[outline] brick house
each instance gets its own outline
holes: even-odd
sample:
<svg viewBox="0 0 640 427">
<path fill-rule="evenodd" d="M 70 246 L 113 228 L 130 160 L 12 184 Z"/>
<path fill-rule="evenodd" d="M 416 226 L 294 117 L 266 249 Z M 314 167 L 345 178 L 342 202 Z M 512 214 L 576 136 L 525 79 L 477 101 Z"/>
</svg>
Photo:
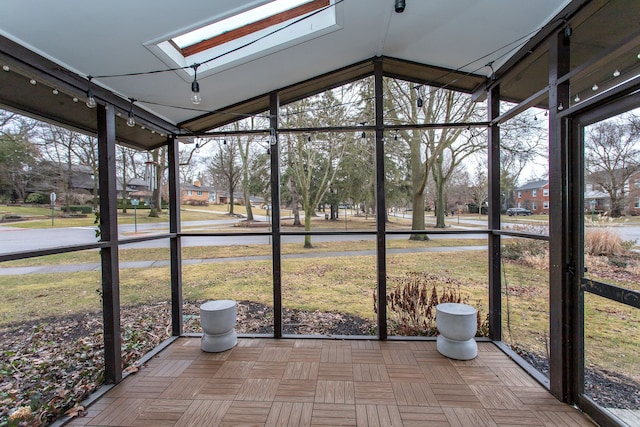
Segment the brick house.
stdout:
<svg viewBox="0 0 640 427">
<path fill-rule="evenodd" d="M 180 203 L 186 205 L 209 205 L 212 195 L 215 194 L 215 189 L 211 187 L 202 186 L 200 181 L 196 181 L 192 184 L 180 184 Z"/>
<path fill-rule="evenodd" d="M 632 215 L 640 215 L 640 171 L 630 176 L 628 183 L 627 193 L 628 195 L 628 213 Z"/>
<path fill-rule="evenodd" d="M 536 181 L 532 181 L 514 189 L 515 207 L 528 209 L 532 211 L 533 214 L 549 214 L 549 180 L 538 180 Z"/>
</svg>

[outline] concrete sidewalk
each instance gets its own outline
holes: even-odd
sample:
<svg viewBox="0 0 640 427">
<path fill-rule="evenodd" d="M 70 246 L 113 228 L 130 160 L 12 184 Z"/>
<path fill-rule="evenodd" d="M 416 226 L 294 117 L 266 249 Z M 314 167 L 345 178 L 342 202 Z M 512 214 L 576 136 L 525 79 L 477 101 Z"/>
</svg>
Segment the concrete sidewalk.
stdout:
<svg viewBox="0 0 640 427">
<path fill-rule="evenodd" d="M 71 264 L 49 265 L 22 267 L 10 267 L 0 268 L 0 276 L 35 274 L 64 273 L 87 271 L 100 271 L 100 263 L 84 263 L 82 264 Z M 487 250 L 487 246 L 458 246 L 454 247 L 415 248 L 387 249 L 387 254 L 403 254 L 433 252 L 454 252 L 480 250 Z M 321 252 L 316 253 L 283 255 L 282 259 L 315 258 L 353 256 L 375 256 L 376 250 L 366 250 L 363 251 Z M 183 260 L 183 265 L 188 265 L 207 264 L 225 262 L 238 262 L 259 261 L 272 260 L 270 255 L 263 256 L 254 256 L 196 259 L 187 259 Z M 143 268 L 169 267 L 169 260 L 149 261 L 120 262 L 120 269 Z"/>
</svg>

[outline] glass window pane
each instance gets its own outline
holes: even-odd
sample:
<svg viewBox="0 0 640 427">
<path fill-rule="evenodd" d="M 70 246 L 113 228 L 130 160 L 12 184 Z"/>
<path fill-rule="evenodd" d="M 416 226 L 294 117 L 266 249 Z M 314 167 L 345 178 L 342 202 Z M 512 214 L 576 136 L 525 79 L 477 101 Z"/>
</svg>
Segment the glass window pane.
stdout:
<svg viewBox="0 0 640 427">
<path fill-rule="evenodd" d="M 516 238 L 508 237 L 503 239 L 502 256 L 503 264 L 502 273 L 502 333 L 503 341 L 541 373 L 549 378 L 549 344 L 550 340 L 549 307 L 549 245 L 547 241 L 525 238 Z"/>
<path fill-rule="evenodd" d="M 86 398 L 99 387 L 104 376 L 104 350 L 102 320 L 100 256 L 98 250 L 92 250 L 25 259 L 1 263 L 0 273 L 0 369 L 0 377 L 3 385 L 0 394 L 0 424 L 8 423 L 9 411 L 25 406 L 31 408 L 35 425 L 41 413 L 45 420 L 48 415 L 59 414 Z"/>
<path fill-rule="evenodd" d="M 478 311 L 478 336 L 486 336 L 488 332 L 487 316 L 488 312 L 487 271 L 488 265 L 486 235 L 429 235 L 430 241 L 415 241 L 409 239 L 410 235 L 399 235 L 387 236 L 387 312 L 388 334 L 392 336 L 434 336 L 438 334 L 435 328 L 435 305 L 444 302 L 461 302 L 474 306 Z"/>
<path fill-rule="evenodd" d="M 549 198 L 551 190 L 548 173 L 549 169 L 548 156 L 548 111 L 535 108 L 531 108 L 506 121 L 500 127 L 500 165 L 501 219 L 501 229 L 519 232 L 548 235 Z M 513 104 L 502 102 L 501 108 L 508 110 Z"/>
<path fill-rule="evenodd" d="M 184 328 L 185 332 L 201 333 L 199 314 L 199 305 L 210 300 L 231 299 L 238 301 L 238 316 L 236 328 L 237 333 L 256 333 L 273 334 L 273 299 L 271 251 L 271 242 L 269 236 L 249 236 L 213 237 L 189 237 L 182 240 L 182 255 Z"/>
<path fill-rule="evenodd" d="M 584 322 L 585 352 L 584 393 L 602 407 L 630 425 L 636 425 L 637 419 L 632 415 L 640 409 L 640 401 L 638 397 L 640 390 L 640 376 L 637 368 L 640 362 L 640 310 L 585 292 L 584 299 L 585 318 Z"/>
<path fill-rule="evenodd" d="M 288 334 L 313 335 L 376 335 L 376 320 L 373 304 L 373 293 L 376 286 L 376 269 L 375 240 L 358 240 L 360 236 L 325 236 L 324 240 L 310 249 L 305 249 L 302 239 L 294 244 L 287 244 L 283 249 L 285 253 L 282 266 L 283 333 Z"/>
<path fill-rule="evenodd" d="M 180 147 L 180 195 L 182 231 L 187 233 L 246 232 L 267 232 L 272 214 L 271 205 L 270 170 L 270 147 L 267 113 L 244 119 L 215 130 L 215 135 L 194 138 L 186 141 Z M 252 133 L 261 130 L 265 133 Z M 226 136 L 225 131 L 231 132 Z"/>
</svg>

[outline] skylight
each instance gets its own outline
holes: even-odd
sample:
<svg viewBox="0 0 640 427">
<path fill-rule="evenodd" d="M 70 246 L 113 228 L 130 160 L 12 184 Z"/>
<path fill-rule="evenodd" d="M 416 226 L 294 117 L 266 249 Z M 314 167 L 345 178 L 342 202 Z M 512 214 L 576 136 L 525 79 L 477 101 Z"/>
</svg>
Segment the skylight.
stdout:
<svg viewBox="0 0 640 427">
<path fill-rule="evenodd" d="M 252 24 L 281 13 L 292 9 L 304 4 L 312 2 L 312 0 L 276 0 L 266 4 L 211 24 L 171 39 L 181 49 L 188 47 L 236 29 Z M 321 2 L 328 4 L 328 0 Z"/>
<path fill-rule="evenodd" d="M 186 80 L 194 71 L 189 68 L 192 64 L 200 64 L 198 75 L 202 77 L 232 66 L 258 58 L 339 29 L 335 4 L 335 0 L 273 0 L 260 6 L 223 19 L 212 17 L 209 24 L 172 37 L 149 42 L 144 44 L 168 65 L 182 67 L 181 73 Z"/>
</svg>

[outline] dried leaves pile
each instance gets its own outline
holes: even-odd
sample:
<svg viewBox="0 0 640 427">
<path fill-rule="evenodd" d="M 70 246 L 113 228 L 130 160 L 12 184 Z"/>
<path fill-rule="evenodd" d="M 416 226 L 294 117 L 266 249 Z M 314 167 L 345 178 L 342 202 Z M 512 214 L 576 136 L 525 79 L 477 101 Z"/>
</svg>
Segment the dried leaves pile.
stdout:
<svg viewBox="0 0 640 427">
<path fill-rule="evenodd" d="M 49 424 L 64 414 L 71 416 L 83 416 L 84 408 L 78 404 L 102 384 L 104 372 L 104 353 L 101 313 L 88 313 L 83 315 L 42 320 L 0 329 L 0 426 L 39 426 Z M 136 363 L 141 357 L 171 335 L 171 307 L 169 302 L 160 302 L 155 304 L 121 308 L 122 353 L 123 369 L 128 372 L 136 371 Z M 295 310 L 284 310 L 283 315 L 284 334 L 369 335 L 376 327 L 369 322 L 353 316 L 336 313 L 306 312 Z M 273 333 L 273 312 L 270 307 L 252 302 L 239 302 L 237 333 Z M 184 332 L 201 332 L 199 321 L 199 305 L 205 301 L 195 301 L 184 304 Z"/>
</svg>

